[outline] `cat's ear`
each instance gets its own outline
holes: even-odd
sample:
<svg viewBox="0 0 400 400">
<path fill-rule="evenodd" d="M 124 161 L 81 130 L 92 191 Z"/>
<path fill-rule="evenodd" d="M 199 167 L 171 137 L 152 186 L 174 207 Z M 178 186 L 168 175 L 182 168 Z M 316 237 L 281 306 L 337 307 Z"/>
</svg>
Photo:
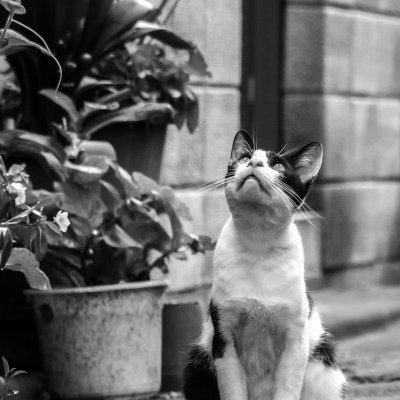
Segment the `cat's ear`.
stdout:
<svg viewBox="0 0 400 400">
<path fill-rule="evenodd" d="M 231 161 L 235 161 L 242 157 L 245 154 L 251 154 L 254 150 L 254 143 L 252 139 L 248 133 L 244 130 L 239 130 L 236 134 L 233 143 L 231 153 Z"/>
<path fill-rule="evenodd" d="M 299 150 L 295 153 L 290 155 L 288 158 L 289 161 L 298 174 L 300 179 L 304 183 L 308 182 L 312 183 L 315 179 L 321 167 L 323 155 L 323 148 L 321 143 L 317 142 L 312 142 Z"/>
</svg>

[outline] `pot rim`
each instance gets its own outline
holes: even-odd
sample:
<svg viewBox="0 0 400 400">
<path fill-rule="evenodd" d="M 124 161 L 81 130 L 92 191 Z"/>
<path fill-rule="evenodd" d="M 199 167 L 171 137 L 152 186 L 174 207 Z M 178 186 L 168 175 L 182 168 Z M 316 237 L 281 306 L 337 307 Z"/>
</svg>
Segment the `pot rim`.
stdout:
<svg viewBox="0 0 400 400">
<path fill-rule="evenodd" d="M 136 289 L 137 290 L 141 290 L 151 288 L 155 288 L 159 287 L 165 289 L 169 284 L 169 280 L 160 280 L 158 281 L 132 282 L 126 283 L 122 283 L 103 285 L 89 286 L 73 288 L 59 288 L 47 290 L 27 289 L 24 292 L 25 295 L 30 296 L 46 296 L 53 295 L 76 294 L 83 294 L 98 293 L 110 291 L 119 291 Z"/>
</svg>

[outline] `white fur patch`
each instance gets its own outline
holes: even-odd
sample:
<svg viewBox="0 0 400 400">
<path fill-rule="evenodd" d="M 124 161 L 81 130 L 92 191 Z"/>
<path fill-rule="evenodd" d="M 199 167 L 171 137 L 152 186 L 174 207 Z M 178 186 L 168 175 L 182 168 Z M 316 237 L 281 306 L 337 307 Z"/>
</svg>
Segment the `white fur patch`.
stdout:
<svg viewBox="0 0 400 400">
<path fill-rule="evenodd" d="M 304 381 L 302 392 L 300 400 L 341 400 L 341 390 L 346 382 L 346 378 L 340 370 L 325 366 L 321 361 L 310 361 L 307 366 Z"/>
</svg>

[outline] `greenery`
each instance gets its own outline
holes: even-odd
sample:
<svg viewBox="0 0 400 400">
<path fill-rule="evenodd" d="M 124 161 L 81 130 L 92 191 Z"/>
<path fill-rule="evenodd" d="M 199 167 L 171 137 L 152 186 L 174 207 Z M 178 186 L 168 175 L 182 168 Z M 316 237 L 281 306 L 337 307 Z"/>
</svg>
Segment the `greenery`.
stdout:
<svg viewBox="0 0 400 400">
<path fill-rule="evenodd" d="M 86 111 L 82 116 L 83 133 L 89 137 L 105 126 L 118 122 L 154 121 L 154 116 L 167 122 L 174 122 L 179 128 L 185 123 L 193 133 L 198 124 L 198 100 L 189 85 L 189 75 L 208 76 L 209 72 L 202 55 L 195 45 L 159 23 L 163 14 L 172 12 L 169 1 L 162 1 L 159 7 L 155 8 L 146 0 L 31 0 L 26 2 L 29 12 L 19 17 L 17 23 L 39 33 L 47 45 L 38 47 L 42 52 L 51 51 L 59 62 L 63 72 L 61 91 L 68 95 L 78 108 Z M 13 99 L 2 113 L 15 120 L 18 128 L 51 135 L 53 131 L 53 122 L 59 118 L 59 110 L 47 102 L 39 93 L 44 89 L 55 88 L 60 81 L 60 73 L 51 60 L 37 51 L 14 51 L 6 51 L 8 60 L 16 77 L 15 85 L 9 87 L 7 95 Z M 36 36 L 23 28 L 29 38 Z"/>
<path fill-rule="evenodd" d="M 118 122 L 167 119 L 181 126 L 186 123 L 190 131 L 194 131 L 198 121 L 197 98 L 188 86 L 189 73 L 208 75 L 207 67 L 197 47 L 156 22 L 169 2 L 164 0 L 156 9 L 144 0 L 129 0 L 29 1 L 30 13 L 26 14 L 20 0 L 0 0 L 8 15 L 0 34 L 0 52 L 6 54 L 17 78 L 16 84 L 3 95 L 2 117 L 15 120 L 19 129 L 3 130 L 0 135 L 0 149 L 6 160 L 15 155 L 36 159 L 52 175 L 48 176 L 50 190 L 33 188 L 24 164 L 13 165 L 8 169 L 0 158 L 0 271 L 6 269 L 24 273 L 31 287 L 41 289 L 50 288 L 49 278 L 55 285 L 76 286 L 150 279 L 166 271 L 169 257 L 185 259 L 192 253 L 202 252 L 213 248 L 211 238 L 185 233 L 181 218 L 191 219 L 188 210 L 176 197 L 171 188 L 162 186 L 139 172 L 129 173 L 117 163 L 114 148 L 103 142 L 103 152 L 86 140 L 99 130 Z M 9 28 L 13 23 L 26 31 L 27 37 Z M 26 24 L 14 19 L 15 14 L 24 15 Z M 33 35 L 40 43 L 30 40 Z"/>
<path fill-rule="evenodd" d="M 2 356 L 2 363 L 3 367 L 4 377 L 0 376 L 0 400 L 4 400 L 9 397 L 18 394 L 17 390 L 10 389 L 9 384 L 11 380 L 19 375 L 26 373 L 26 371 L 18 370 L 15 368 L 11 368 L 10 370 L 9 364 L 6 359 Z"/>
</svg>

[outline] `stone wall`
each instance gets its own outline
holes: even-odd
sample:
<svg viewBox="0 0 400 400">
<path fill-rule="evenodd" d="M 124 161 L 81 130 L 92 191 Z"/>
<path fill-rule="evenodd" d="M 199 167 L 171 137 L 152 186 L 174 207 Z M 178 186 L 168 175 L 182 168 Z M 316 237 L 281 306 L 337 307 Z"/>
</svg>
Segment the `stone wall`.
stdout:
<svg viewBox="0 0 400 400">
<path fill-rule="evenodd" d="M 284 70 L 284 130 L 286 139 L 298 135 L 321 141 L 325 147 L 325 162 L 318 186 L 319 194 L 313 201 L 321 209 L 325 219 L 322 223 L 323 229 L 323 265 L 328 270 L 353 266 L 373 264 L 379 261 L 400 259 L 400 25 L 400 0 L 287 0 L 286 8 Z"/>
</svg>

